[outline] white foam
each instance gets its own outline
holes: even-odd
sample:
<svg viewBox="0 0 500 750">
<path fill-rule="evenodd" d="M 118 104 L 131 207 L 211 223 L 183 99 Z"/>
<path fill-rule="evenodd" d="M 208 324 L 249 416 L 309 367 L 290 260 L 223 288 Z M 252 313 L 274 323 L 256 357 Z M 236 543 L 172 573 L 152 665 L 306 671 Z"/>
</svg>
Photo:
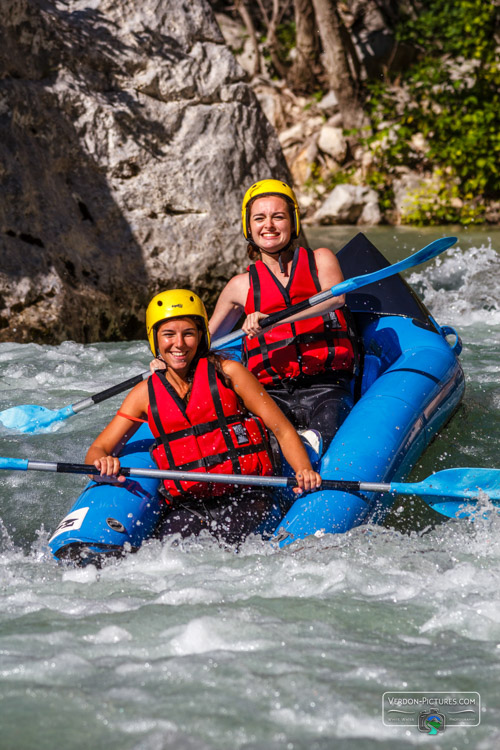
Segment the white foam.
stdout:
<svg viewBox="0 0 500 750">
<path fill-rule="evenodd" d="M 500 298 L 498 291 L 500 284 L 500 257 L 489 241 L 488 245 L 463 249 L 456 246 L 434 260 L 432 265 L 410 275 L 408 281 L 423 298 L 424 302 L 440 325 L 449 324 L 460 330 L 477 324 L 495 326 L 500 325 Z"/>
<path fill-rule="evenodd" d="M 122 642 L 126 642 L 132 640 L 132 636 L 129 631 L 121 627 L 115 626 L 109 626 L 102 629 L 94 635 L 85 636 L 85 640 L 98 644 L 114 644 Z"/>
<path fill-rule="evenodd" d="M 253 652 L 263 648 L 265 644 L 263 640 L 252 637 L 250 633 L 244 638 L 244 630 L 254 631 L 254 627 L 242 625 L 241 621 L 232 620 L 226 617 L 223 621 L 212 617 L 203 617 L 192 620 L 185 626 L 168 630 L 161 634 L 161 637 L 169 640 L 171 654 L 183 656 L 190 654 L 198 654 L 215 651 L 244 652 Z"/>
</svg>

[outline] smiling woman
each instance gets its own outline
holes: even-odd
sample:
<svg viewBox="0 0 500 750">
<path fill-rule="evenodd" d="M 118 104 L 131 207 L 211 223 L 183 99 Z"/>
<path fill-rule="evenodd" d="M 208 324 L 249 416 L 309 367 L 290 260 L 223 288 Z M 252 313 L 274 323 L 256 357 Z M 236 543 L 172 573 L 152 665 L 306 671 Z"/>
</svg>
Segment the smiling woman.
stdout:
<svg viewBox="0 0 500 750">
<path fill-rule="evenodd" d="M 276 257 L 280 263 L 282 252 L 289 243 L 292 231 L 291 220 L 286 200 L 276 195 L 268 195 L 256 200 L 250 215 L 249 232 L 256 243 L 262 251 Z M 284 273 L 283 261 L 279 269 Z"/>
<path fill-rule="evenodd" d="M 345 306 L 345 295 L 334 296 L 310 309 L 292 315 L 282 324 L 265 331 L 259 323 L 270 314 L 284 310 L 344 281 L 341 268 L 333 252 L 324 246 L 313 250 L 299 245 L 300 213 L 294 192 L 286 183 L 273 179 L 258 181 L 247 190 L 242 205 L 243 234 L 248 243 L 248 256 L 255 262 L 243 273 L 233 277 L 222 291 L 210 322 L 211 334 L 221 336 L 229 332 L 243 313 L 247 316 L 242 327 L 246 334 L 244 353 L 247 366 L 296 427 L 320 432 L 325 450 L 353 406 L 352 383 L 356 368 L 355 337 L 349 312 Z"/>
<path fill-rule="evenodd" d="M 166 367 L 132 389 L 113 419 L 90 446 L 85 462 L 94 464 L 102 481 L 124 482 L 126 477 L 118 476 L 120 462 L 116 454 L 143 422 L 147 422 L 155 438 L 152 454 L 159 468 L 224 474 L 269 475 L 273 472 L 272 456 L 269 448 L 268 429 L 273 432 L 285 457 L 295 472 L 299 491 L 319 488 L 322 479 L 312 468 L 306 451 L 295 429 L 252 374 L 238 362 L 226 359 L 210 351 L 210 336 L 206 311 L 201 299 L 190 290 L 170 290 L 157 295 L 151 300 L 146 313 L 146 329 L 152 352 Z M 236 500 L 233 486 L 207 482 L 165 480 L 161 489 L 165 500 L 163 516 L 156 531 L 159 536 L 176 533 L 188 536 L 208 528 L 217 536 L 234 544 L 252 533 L 273 511 L 274 497 L 266 490 L 240 490 Z"/>
<path fill-rule="evenodd" d="M 185 376 L 197 351 L 203 333 L 196 325 L 195 321 L 191 318 L 179 318 L 164 323 L 157 328 L 156 335 L 158 346 L 158 355 L 171 371 Z"/>
</svg>

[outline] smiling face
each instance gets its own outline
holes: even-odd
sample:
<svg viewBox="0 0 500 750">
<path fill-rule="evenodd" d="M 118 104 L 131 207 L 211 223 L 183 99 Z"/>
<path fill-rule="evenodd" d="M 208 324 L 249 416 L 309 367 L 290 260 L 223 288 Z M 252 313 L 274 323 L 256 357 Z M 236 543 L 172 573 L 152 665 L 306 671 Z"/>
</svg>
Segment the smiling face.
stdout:
<svg viewBox="0 0 500 750">
<path fill-rule="evenodd" d="M 156 333 L 159 353 L 169 369 L 182 377 L 186 375 L 196 354 L 203 335 L 193 318 L 185 317 L 180 317 L 167 320 L 159 325 Z"/>
<path fill-rule="evenodd" d="M 250 212 L 249 227 L 252 239 L 262 251 L 272 254 L 280 252 L 291 240 L 292 226 L 289 205 L 285 199 L 274 195 L 268 195 L 256 199 L 250 206 Z"/>
</svg>

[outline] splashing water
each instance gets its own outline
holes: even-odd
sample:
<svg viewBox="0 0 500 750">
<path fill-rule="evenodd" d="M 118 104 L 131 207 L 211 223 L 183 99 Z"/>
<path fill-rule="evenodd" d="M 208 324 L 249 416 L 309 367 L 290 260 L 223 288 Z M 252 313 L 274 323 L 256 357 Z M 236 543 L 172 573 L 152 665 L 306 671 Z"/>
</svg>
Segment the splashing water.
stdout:
<svg viewBox="0 0 500 750">
<path fill-rule="evenodd" d="M 440 522 L 414 499 L 384 527 L 359 527 L 346 534 L 310 538 L 279 552 L 257 539 L 249 540 L 237 554 L 221 548 L 210 538 L 149 542 L 136 554 L 97 570 L 59 567 L 48 554 L 47 540 L 87 481 L 79 476 L 13 472 L 1 475 L 0 542 L 0 698 L 2 709 L 2 749 L 51 750 L 56 746 L 128 750 L 271 750 L 409 748 L 431 743 L 440 750 L 465 747 L 487 750 L 500 744 L 500 688 L 498 666 L 500 635 L 500 517 L 480 512 L 475 521 Z M 408 277 L 438 322 L 455 326 L 464 340 L 462 361 L 468 384 L 463 408 L 424 454 L 411 479 L 418 481 L 435 470 L 456 466 L 498 467 L 497 442 L 500 436 L 498 256 L 493 242 L 455 248 Z M 0 409 L 31 402 L 57 409 L 145 370 L 149 359 L 146 342 L 83 345 L 67 342 L 58 347 L 0 344 Z M 380 706 L 386 691 L 478 691 L 482 698 L 481 724 L 477 727 L 449 727 L 430 739 L 414 727 L 385 727 Z M 0 454 L 24 458 L 82 462 L 89 443 L 118 408 L 121 396 L 64 422 L 56 431 L 43 435 L 20 435 L 0 427 Z"/>
<path fill-rule="evenodd" d="M 459 247 L 452 248 L 436 259 L 432 268 L 413 272 L 407 280 L 420 295 L 437 320 L 446 319 L 448 323 L 460 329 L 478 325 L 500 326 L 500 297 L 498 291 L 500 284 L 499 254 L 493 248 L 490 241 L 489 245 L 463 250 Z"/>
</svg>

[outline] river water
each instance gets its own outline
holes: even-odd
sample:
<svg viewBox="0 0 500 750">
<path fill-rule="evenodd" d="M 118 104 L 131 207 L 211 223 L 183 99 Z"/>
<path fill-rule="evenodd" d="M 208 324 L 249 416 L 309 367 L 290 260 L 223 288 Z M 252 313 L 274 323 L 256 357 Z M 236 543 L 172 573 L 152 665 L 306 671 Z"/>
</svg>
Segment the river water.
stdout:
<svg viewBox="0 0 500 750">
<path fill-rule="evenodd" d="M 46 540 L 86 483 L 82 476 L 2 471 L 0 478 L 0 675 L 1 749 L 6 750 L 45 750 L 50 748 L 144 750 L 301 750 L 432 747 L 489 750 L 500 745 L 500 517 L 443 523 L 419 501 L 398 501 L 384 528 L 363 527 L 343 535 L 309 539 L 281 551 L 253 539 L 237 555 L 208 540 L 146 544 L 137 554 L 99 569 L 61 567 L 49 557 Z M 499 467 L 497 441 L 500 437 L 500 302 L 498 297 L 500 230 L 376 228 L 365 233 L 394 262 L 443 234 L 458 234 L 458 245 L 424 267 L 405 273 L 439 323 L 455 326 L 462 338 L 467 389 L 463 406 L 420 461 L 411 478 L 418 481 L 434 471 L 455 466 Z M 149 357 L 145 342 L 82 345 L 67 341 L 57 347 L 0 343 L 0 410 L 18 404 L 39 404 L 56 410 L 146 369 Z M 432 737 L 413 726 L 390 726 L 382 715 L 383 693 L 404 692 L 481 694 L 480 726 L 449 726 Z M 82 462 L 89 443 L 116 409 L 119 397 L 65 421 L 55 433 L 27 436 L 0 428 L 0 455 L 34 459 Z M 310 245 L 337 248 L 354 234 L 352 227 L 308 229 Z"/>
</svg>

